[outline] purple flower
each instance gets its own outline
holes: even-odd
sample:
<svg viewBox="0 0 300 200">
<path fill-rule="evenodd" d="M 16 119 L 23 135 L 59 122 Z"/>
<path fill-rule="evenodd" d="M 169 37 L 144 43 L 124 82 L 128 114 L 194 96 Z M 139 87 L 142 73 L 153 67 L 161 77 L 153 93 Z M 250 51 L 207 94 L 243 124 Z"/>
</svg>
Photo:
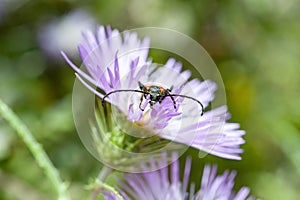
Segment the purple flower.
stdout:
<svg viewBox="0 0 300 200">
<path fill-rule="evenodd" d="M 191 96 L 199 100 L 203 105 L 205 109 L 214 98 L 214 93 L 218 86 L 213 82 L 209 80 L 201 81 L 197 79 L 190 80 L 191 74 L 189 70 L 182 71 L 182 65 L 171 58 L 162 67 L 158 67 L 148 60 L 148 53 L 150 43 L 148 37 L 141 41 L 136 34 L 126 31 L 122 34 L 116 29 L 113 30 L 109 27 L 105 28 L 101 25 L 95 35 L 89 31 L 83 35 L 83 42 L 77 46 L 88 74 L 72 63 L 66 55 L 62 52 L 63 57 L 75 71 L 78 79 L 90 90 L 95 93 L 98 97 L 103 98 L 105 94 L 118 89 L 132 89 L 139 90 L 138 85 L 139 81 L 146 85 L 156 85 L 161 86 L 166 89 L 173 86 L 172 94 L 178 94 Z M 240 154 L 242 150 L 239 146 L 244 143 L 242 136 L 246 133 L 242 130 L 239 130 L 239 124 L 226 122 L 229 118 L 226 105 L 218 108 L 207 111 L 201 116 L 202 110 L 198 103 L 186 98 L 178 97 L 174 97 L 176 104 L 176 109 L 174 109 L 174 104 L 171 98 L 167 97 L 160 103 L 156 103 L 151 109 L 149 105 L 149 96 L 141 102 L 141 107 L 146 110 L 142 111 L 139 107 L 141 94 L 132 92 L 123 92 L 111 94 L 106 100 L 121 111 L 127 118 L 131 122 L 157 135 L 162 138 L 179 143 L 188 145 L 208 153 L 225 158 L 241 160 Z M 96 90 L 95 87 L 100 88 L 103 92 Z"/>
<path fill-rule="evenodd" d="M 167 166 L 156 171 L 140 173 L 141 174 L 124 174 L 124 180 L 119 180 L 119 192 L 125 200 L 133 199 L 162 200 L 181 200 L 185 199 L 196 200 L 246 200 L 244 199 L 250 200 L 255 199 L 252 197 L 248 197 L 250 190 L 246 187 L 242 187 L 236 194 L 233 190 L 234 184 L 234 179 L 236 175 L 236 172 L 227 170 L 221 175 L 217 175 L 217 166 L 205 165 L 201 182 L 201 185 L 199 190 L 195 192 L 195 185 L 191 183 L 189 192 L 187 191 L 191 166 L 191 159 L 187 157 L 183 177 L 183 181 L 180 180 L 179 164 L 178 160 L 173 162 L 170 167 L 170 171 Z M 151 164 L 153 169 L 157 169 L 158 166 L 164 166 L 166 161 L 162 161 L 156 162 L 152 159 Z M 109 200 L 112 199 L 117 199 L 114 193 L 104 192 L 104 197 Z M 176 154 L 173 154 L 173 160 L 176 159 Z"/>
</svg>

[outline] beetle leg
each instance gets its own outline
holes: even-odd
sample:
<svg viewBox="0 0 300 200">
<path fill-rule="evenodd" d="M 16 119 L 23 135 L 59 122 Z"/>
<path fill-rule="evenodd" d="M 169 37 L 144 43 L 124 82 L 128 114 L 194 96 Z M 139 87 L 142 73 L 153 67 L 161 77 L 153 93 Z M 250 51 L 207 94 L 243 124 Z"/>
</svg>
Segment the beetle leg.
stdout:
<svg viewBox="0 0 300 200">
<path fill-rule="evenodd" d="M 168 88 L 165 94 L 164 99 L 167 95 L 168 96 L 172 99 L 174 107 L 175 110 L 176 108 L 176 102 L 174 98 L 172 98 L 174 97 L 170 95 L 170 93 L 173 89 L 173 86 L 171 86 L 169 90 Z"/>
<path fill-rule="evenodd" d="M 142 91 L 144 91 L 145 86 L 139 81 L 138 82 L 139 86 Z"/>
<path fill-rule="evenodd" d="M 167 96 L 163 95 L 165 96 L 161 96 L 158 102 L 161 103 L 162 103 L 162 102 L 165 98 Z"/>
<path fill-rule="evenodd" d="M 168 95 L 172 100 L 173 101 L 174 109 L 176 109 L 176 102 L 174 98 L 172 97 L 174 96 Z"/>
<path fill-rule="evenodd" d="M 142 94 L 140 100 L 140 102 L 139 107 L 141 111 L 143 111 L 145 110 L 141 107 L 142 105 L 143 98 L 145 94 Z"/>
<path fill-rule="evenodd" d="M 168 96 L 169 92 L 169 89 L 168 89 L 164 91 L 160 97 L 158 101 L 159 103 L 163 103 L 161 102 L 166 98 L 164 97 Z"/>
<path fill-rule="evenodd" d="M 173 103 L 174 107 L 175 110 L 176 108 L 176 102 L 174 98 L 172 98 L 174 97 L 170 95 L 169 88 L 163 95 L 160 99 L 159 102 L 160 104 L 168 95 L 170 97 Z"/>
</svg>

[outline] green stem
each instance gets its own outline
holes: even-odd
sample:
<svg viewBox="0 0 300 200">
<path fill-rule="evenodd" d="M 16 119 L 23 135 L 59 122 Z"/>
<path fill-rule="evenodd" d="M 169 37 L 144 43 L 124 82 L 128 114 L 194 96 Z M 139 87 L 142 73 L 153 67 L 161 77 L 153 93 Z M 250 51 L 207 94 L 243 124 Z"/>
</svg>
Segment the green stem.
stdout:
<svg viewBox="0 0 300 200">
<path fill-rule="evenodd" d="M 99 174 L 98 175 L 97 180 L 103 181 L 104 182 L 112 171 L 114 170 L 112 169 L 111 168 L 104 165 Z"/>
<path fill-rule="evenodd" d="M 67 187 L 66 183 L 62 182 L 62 181 L 57 170 L 53 165 L 49 158 L 42 147 L 35 139 L 30 131 L 27 127 L 9 107 L 0 99 L 0 113 L 5 120 L 14 128 L 21 139 L 22 139 L 33 155 L 35 159 L 38 164 L 44 171 L 46 175 L 54 187 L 58 195 L 58 199 L 61 200 L 65 200 L 70 199 L 68 194 L 67 191 Z"/>
<path fill-rule="evenodd" d="M 92 200 L 96 200 L 99 194 L 103 189 L 109 191 L 113 193 L 117 196 L 119 200 L 123 200 L 123 198 L 117 190 L 113 187 L 105 183 L 105 181 L 106 179 L 113 170 L 113 169 L 110 168 L 104 165 L 99 174 L 93 186 L 92 187 L 93 190 L 91 194 L 89 199 Z"/>
</svg>

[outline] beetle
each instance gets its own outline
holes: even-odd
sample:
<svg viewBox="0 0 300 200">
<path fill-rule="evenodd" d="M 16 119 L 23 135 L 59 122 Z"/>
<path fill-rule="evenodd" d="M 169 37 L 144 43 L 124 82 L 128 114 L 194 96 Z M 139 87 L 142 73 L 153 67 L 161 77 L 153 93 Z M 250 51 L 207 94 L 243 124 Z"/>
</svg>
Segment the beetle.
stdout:
<svg viewBox="0 0 300 200">
<path fill-rule="evenodd" d="M 198 100 L 195 98 L 186 95 L 174 94 L 171 93 L 173 86 L 169 88 L 165 88 L 161 86 L 155 85 L 145 85 L 138 81 L 138 83 L 140 90 L 130 89 L 126 89 L 114 90 L 104 95 L 104 96 L 102 100 L 102 105 L 104 105 L 105 98 L 114 93 L 121 92 L 133 92 L 142 93 L 140 101 L 139 108 L 143 111 L 145 110 L 141 107 L 143 99 L 150 95 L 150 99 L 149 104 L 150 104 L 150 108 L 154 108 L 153 107 L 157 102 L 160 103 L 167 97 L 170 97 L 173 103 L 174 107 L 175 110 L 176 108 L 176 102 L 174 98 L 175 96 L 186 98 L 193 100 L 198 103 L 201 107 L 202 110 L 201 115 L 202 116 L 204 112 L 204 107 L 202 103 Z"/>
</svg>

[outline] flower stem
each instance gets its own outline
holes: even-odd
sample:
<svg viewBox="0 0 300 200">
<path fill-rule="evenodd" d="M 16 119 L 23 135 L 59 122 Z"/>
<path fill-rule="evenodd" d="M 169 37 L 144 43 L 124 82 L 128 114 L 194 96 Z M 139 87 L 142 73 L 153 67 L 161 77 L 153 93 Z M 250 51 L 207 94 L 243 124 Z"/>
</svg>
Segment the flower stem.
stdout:
<svg viewBox="0 0 300 200">
<path fill-rule="evenodd" d="M 104 182 L 109 175 L 113 170 L 112 168 L 111 170 L 111 168 L 104 165 L 99 174 L 98 175 L 97 179 L 103 182 Z"/>
<path fill-rule="evenodd" d="M 10 124 L 13 129 L 15 129 L 20 138 L 22 139 L 33 155 L 35 159 L 38 164 L 44 171 L 46 175 L 52 184 L 57 193 L 58 197 L 59 200 L 66 200 L 70 199 L 68 194 L 67 191 L 67 184 L 63 182 L 62 181 L 57 170 L 53 165 L 43 148 L 36 140 L 28 128 L 10 108 L 0 99 L 0 115 Z"/>
<path fill-rule="evenodd" d="M 90 196 L 89 200 L 96 200 L 101 190 L 103 190 L 103 189 L 114 193 L 118 198 L 119 200 L 123 200 L 123 198 L 115 188 L 105 183 L 105 181 L 106 179 L 113 170 L 113 169 L 104 165 L 99 174 L 93 186 L 92 185 L 93 190 Z"/>
</svg>

